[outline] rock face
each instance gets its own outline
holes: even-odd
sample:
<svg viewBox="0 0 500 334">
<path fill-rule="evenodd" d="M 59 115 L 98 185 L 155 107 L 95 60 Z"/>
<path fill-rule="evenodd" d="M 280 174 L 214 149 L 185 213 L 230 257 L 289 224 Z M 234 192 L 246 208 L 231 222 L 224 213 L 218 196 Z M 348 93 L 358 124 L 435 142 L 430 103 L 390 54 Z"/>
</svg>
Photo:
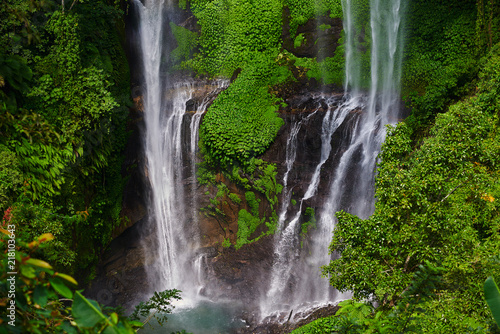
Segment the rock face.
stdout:
<svg viewBox="0 0 500 334">
<path fill-rule="evenodd" d="M 243 245 L 238 251 L 232 246 L 227 248 L 221 245 L 226 238 L 235 244 L 238 228 L 238 212 L 242 209 L 250 210 L 246 202 L 236 203 L 223 198 L 218 207 L 224 217 L 205 215 L 198 210 L 210 204 L 217 191 L 215 187 L 199 186 L 192 167 L 194 163 L 200 162 L 200 158 L 188 153 L 191 118 L 212 88 L 199 81 L 194 80 L 197 87 L 195 94 L 186 104 L 182 135 L 184 139 L 182 181 L 185 189 L 186 217 L 188 223 L 199 227 L 201 242 L 199 252 L 205 255 L 204 261 L 206 278 L 206 285 L 200 293 L 215 299 L 220 298 L 242 299 L 249 305 L 256 303 L 264 288 L 262 282 L 268 282 L 273 262 L 273 249 L 274 236 L 267 236 L 254 243 Z M 148 297 L 142 295 L 144 291 L 148 291 L 146 269 L 153 260 L 154 254 L 146 254 L 140 243 L 154 243 L 154 229 L 150 226 L 147 206 L 149 195 L 145 170 L 146 160 L 143 154 L 142 132 L 143 122 L 141 90 L 137 83 L 141 81 L 140 69 L 132 68 L 132 93 L 136 107 L 131 110 L 129 128 L 132 133 L 127 146 L 123 175 L 129 178 L 124 195 L 122 215 L 128 219 L 128 223 L 115 231 L 115 238 L 103 255 L 97 268 L 96 277 L 85 291 L 88 296 L 106 305 L 121 306 L 127 309 Z M 297 80 L 286 87 L 275 87 L 277 95 L 283 98 L 288 107 L 279 109 L 280 117 L 285 121 L 275 141 L 260 158 L 277 166 L 276 180 L 281 183 L 286 170 L 286 145 L 293 125 L 307 118 L 298 135 L 298 148 L 294 169 L 290 172 L 288 185 L 293 188 L 292 200 L 300 200 L 304 195 L 321 156 L 321 135 L 323 119 L 329 107 L 325 101 L 325 96 L 333 96 L 340 101 L 342 92 L 334 87 L 321 87 L 301 73 L 301 69 L 291 66 Z M 284 48 L 297 56 L 317 57 L 319 61 L 334 54 L 342 27 L 342 21 L 322 16 L 298 27 L 297 33 L 305 37 L 301 46 L 294 43 L 295 36 L 290 35 L 289 19 L 284 20 L 282 39 Z M 326 171 L 321 177 L 317 195 L 305 203 L 304 208 L 309 207 L 320 210 L 328 194 L 330 178 Z M 332 139 L 332 158 L 325 163 L 324 170 L 328 171 L 336 166 L 335 154 L 346 148 L 338 145 L 340 136 L 351 127 L 350 117 L 346 117 L 345 123 Z M 246 189 L 233 183 L 220 172 L 216 172 L 216 180 L 226 185 L 230 192 L 244 200 Z M 190 15 L 185 15 L 178 25 L 197 30 L 196 23 Z M 262 204 L 259 208 L 261 216 L 272 210 L 262 194 L 255 193 Z M 140 64 L 140 56 L 130 47 L 128 53 L 131 64 Z M 262 225 L 253 235 L 257 236 L 264 230 Z M 286 8 L 282 17 L 289 18 L 289 13 Z M 277 208 L 284 199 L 281 194 Z M 132 21 L 127 23 L 132 26 L 137 23 Z M 319 25 L 325 29 L 316 29 Z"/>
<path fill-rule="evenodd" d="M 153 260 L 149 254 L 145 254 L 141 242 L 154 243 L 153 230 L 148 224 L 146 205 L 148 194 L 144 176 L 139 167 L 144 165 L 141 142 L 135 133 L 130 138 L 124 171 L 128 171 L 130 176 L 124 199 L 123 214 L 129 218 L 129 227 L 112 242 L 97 269 L 97 276 L 86 293 L 104 304 L 121 305 L 127 308 L 145 298 L 141 294 L 147 284 L 145 269 Z M 222 298 L 243 299 L 248 303 L 257 302 L 263 288 L 262 282 L 268 282 L 273 260 L 273 236 L 267 236 L 254 243 L 243 245 L 238 251 L 233 247 L 222 247 L 222 243 L 226 237 L 234 244 L 236 240 L 238 213 L 241 208 L 249 209 L 244 201 L 240 204 L 222 200 L 219 209 L 225 214 L 224 222 L 218 217 L 205 215 L 197 210 L 191 210 L 187 215 L 188 221 L 199 226 L 201 238 L 200 252 L 205 254 L 205 264 L 206 284 L 201 293 L 212 298 Z M 289 174 L 288 185 L 294 189 L 292 199 L 299 201 L 306 191 L 312 176 L 321 156 L 321 135 L 323 118 L 328 108 L 323 92 L 311 92 L 297 96 L 289 96 L 285 102 L 289 105 L 279 111 L 284 123 L 275 141 L 261 158 L 266 161 L 276 164 L 278 172 L 276 179 L 281 184 L 286 168 L 286 145 L 293 125 L 307 117 L 298 134 L 298 149 L 294 167 Z M 186 190 L 186 208 L 201 208 L 208 204 L 218 190 L 214 187 L 200 186 L 192 172 L 192 158 L 187 152 L 184 156 L 183 182 Z M 340 138 L 350 127 L 350 118 L 348 117 L 332 140 L 332 157 L 324 165 L 325 172 L 318 187 L 318 193 L 302 207 L 304 211 L 307 206 L 320 210 L 329 190 L 329 171 L 336 166 L 335 153 L 346 149 L 338 145 Z M 231 192 L 245 199 L 245 189 L 234 184 L 221 173 L 216 173 L 216 179 L 226 185 Z M 189 109 L 193 109 L 200 101 L 201 95 L 195 97 L 187 103 L 183 136 L 189 136 L 189 126 L 192 113 Z M 141 111 L 137 109 L 133 123 L 137 131 L 140 121 Z M 334 93 L 332 99 L 341 99 L 340 93 Z M 269 206 L 261 206 L 261 211 L 271 210 Z M 284 199 L 280 196 L 278 208 Z M 257 230 L 255 234 L 260 234 L 261 230 Z M 182 142 L 190 143 L 187 139 Z"/>
<path fill-rule="evenodd" d="M 285 6 L 282 17 L 283 23 L 282 35 L 283 47 L 298 57 L 308 57 L 312 58 L 317 57 L 319 62 L 326 57 L 330 57 L 334 54 L 337 47 L 341 32 L 343 28 L 341 19 L 337 18 L 332 18 L 328 16 L 321 16 L 309 19 L 305 24 L 298 27 L 295 36 L 290 33 L 290 10 Z M 301 43 L 295 43 L 296 36 L 300 36 Z"/>
</svg>

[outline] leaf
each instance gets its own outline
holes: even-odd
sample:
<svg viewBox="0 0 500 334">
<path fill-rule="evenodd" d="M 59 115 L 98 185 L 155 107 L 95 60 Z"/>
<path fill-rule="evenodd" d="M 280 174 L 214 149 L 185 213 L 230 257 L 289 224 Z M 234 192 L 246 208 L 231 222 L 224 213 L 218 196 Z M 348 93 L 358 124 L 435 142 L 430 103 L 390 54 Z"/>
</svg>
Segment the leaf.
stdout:
<svg viewBox="0 0 500 334">
<path fill-rule="evenodd" d="M 117 324 L 119 319 L 118 318 L 118 314 L 114 312 L 110 315 L 111 322 L 116 325 Z"/>
<path fill-rule="evenodd" d="M 489 307 L 497 325 L 500 324 L 500 293 L 497 285 L 494 279 L 491 276 L 486 279 L 484 286 L 484 289 L 486 301 Z"/>
<path fill-rule="evenodd" d="M 49 281 L 54 289 L 55 290 L 64 297 L 69 299 L 73 298 L 73 294 L 71 290 L 58 278 L 56 277 L 57 278 L 49 279 Z"/>
<path fill-rule="evenodd" d="M 28 278 L 34 278 L 36 277 L 35 270 L 33 267 L 23 266 L 21 266 L 21 275 L 22 275 Z"/>
<path fill-rule="evenodd" d="M 113 326 L 109 326 L 104 329 L 103 334 L 117 334 L 126 333 L 128 332 L 125 328 L 124 331 L 123 331 L 116 327 L 117 326 L 111 325 Z"/>
<path fill-rule="evenodd" d="M 46 262 L 42 260 L 30 258 L 24 263 L 31 265 L 47 269 L 52 269 L 52 266 Z"/>
<path fill-rule="evenodd" d="M 41 235 L 37 238 L 40 243 L 50 241 L 54 239 L 54 237 L 52 233 L 45 233 Z"/>
<path fill-rule="evenodd" d="M 74 298 L 72 310 L 72 314 L 78 326 L 84 328 L 92 328 L 98 323 L 106 319 L 98 307 L 92 303 L 77 291 Z"/>
<path fill-rule="evenodd" d="M 78 285 L 77 281 L 72 277 L 68 275 L 60 273 L 56 273 L 55 275 L 64 279 L 75 285 Z"/>
<path fill-rule="evenodd" d="M 129 323 L 132 327 L 141 328 L 142 328 L 144 324 L 142 322 L 134 320 L 135 321 L 130 321 Z"/>
<path fill-rule="evenodd" d="M 33 298 L 35 303 L 43 307 L 45 306 L 48 300 L 48 295 L 46 287 L 45 287 L 41 285 L 37 285 L 34 290 L 34 293 Z"/>
<path fill-rule="evenodd" d="M 72 326 L 70 322 L 66 321 L 59 327 L 65 332 L 63 333 L 72 334 L 77 334 L 78 332 L 76 328 Z"/>
</svg>

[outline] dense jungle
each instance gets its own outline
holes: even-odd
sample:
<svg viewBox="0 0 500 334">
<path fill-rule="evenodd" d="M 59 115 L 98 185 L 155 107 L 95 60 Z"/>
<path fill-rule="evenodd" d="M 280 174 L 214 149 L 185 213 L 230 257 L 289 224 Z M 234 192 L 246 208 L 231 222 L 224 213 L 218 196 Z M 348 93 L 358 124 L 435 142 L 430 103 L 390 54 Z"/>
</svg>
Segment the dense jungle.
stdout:
<svg viewBox="0 0 500 334">
<path fill-rule="evenodd" d="M 500 0 L 171 0 L 2 0 L 0 7 L 0 210 L 1 214 L 0 333 L 134 333 L 138 331 L 163 333 L 500 333 L 500 309 L 500 245 Z M 342 154 L 349 153 L 377 91 L 371 87 L 385 75 L 385 67 L 375 65 L 375 54 L 386 60 L 393 55 L 400 64 L 389 79 L 394 85 L 393 117 L 372 127 L 382 139 L 366 167 L 371 178 L 366 181 L 355 178 L 364 160 L 359 150 L 354 150 L 351 166 L 340 181 L 336 179 L 343 164 Z M 197 304 L 200 300 L 232 302 L 240 325 L 200 331 L 172 321 L 177 303 L 185 300 Z M 398 47 L 392 54 L 375 32 L 385 19 L 372 19 L 377 5 L 384 14 L 395 2 L 401 17 L 397 32 Z M 326 119 L 343 111 L 334 130 L 326 130 Z M 176 123 L 167 123 L 167 110 L 178 110 Z M 156 104 L 160 121 L 149 118 Z M 151 28 L 158 13 L 160 31 Z M 172 149 L 156 151 L 159 141 Z M 157 188 L 169 176 L 170 187 Z M 153 137 L 153 126 L 164 126 Z M 376 102 L 373 115 L 382 114 Z M 158 36 L 159 54 L 153 48 Z M 167 322 L 179 327 L 160 327 Z"/>
</svg>

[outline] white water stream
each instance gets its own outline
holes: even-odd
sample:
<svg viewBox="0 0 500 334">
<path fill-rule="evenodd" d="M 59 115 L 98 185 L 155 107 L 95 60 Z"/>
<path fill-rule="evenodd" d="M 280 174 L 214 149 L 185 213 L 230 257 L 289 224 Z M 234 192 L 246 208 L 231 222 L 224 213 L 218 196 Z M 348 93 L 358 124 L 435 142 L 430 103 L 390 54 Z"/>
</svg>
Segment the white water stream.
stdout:
<svg viewBox="0 0 500 334">
<path fill-rule="evenodd" d="M 205 259 L 204 255 L 195 253 L 199 246 L 199 231 L 197 225 L 188 221 L 188 216 L 195 220 L 197 216 L 197 205 L 187 206 L 185 202 L 186 191 L 194 195 L 194 189 L 186 189 L 182 174 L 184 169 L 183 163 L 189 160 L 191 178 L 195 178 L 197 157 L 198 131 L 201 116 L 214 96 L 227 86 L 227 81 L 217 81 L 212 90 L 208 92 L 191 117 L 186 117 L 186 104 L 192 97 L 197 88 L 188 80 L 175 80 L 169 77 L 166 66 L 169 60 L 170 45 L 166 45 L 164 35 L 173 12 L 171 3 L 161 0 L 132 0 L 139 17 L 139 29 L 138 34 L 143 70 L 143 88 L 144 122 L 145 126 L 144 147 L 147 160 L 146 174 L 151 190 L 149 215 L 154 236 L 153 240 L 147 239 L 143 247 L 148 254 L 154 254 L 154 258 L 146 269 L 150 289 L 157 291 L 174 288 L 182 291 L 183 302 L 188 304 L 199 297 L 197 295 L 203 283 L 203 274 Z M 183 123 L 190 120 L 190 148 L 184 151 L 189 157 L 183 155 Z M 193 188 L 196 183 L 192 180 Z"/>
<path fill-rule="evenodd" d="M 345 210 L 366 219 L 373 212 L 375 166 L 380 148 L 385 136 L 385 125 L 397 121 L 402 47 L 401 0 L 371 0 L 371 82 L 369 92 L 361 92 L 361 59 L 358 54 L 359 23 L 355 22 L 350 0 L 343 0 L 346 53 L 346 95 L 342 98 L 324 98 L 328 106 L 323 119 L 321 138 L 321 156 L 300 203 L 298 212 L 290 214 L 288 210 L 293 187 L 287 176 L 294 167 L 299 130 L 311 115 L 292 126 L 287 144 L 283 202 L 280 208 L 278 230 L 275 240 L 274 261 L 268 289 L 262 299 L 261 310 L 262 317 L 277 311 L 297 310 L 303 305 L 309 306 L 332 302 L 347 297 L 330 289 L 327 279 L 320 277 L 320 266 L 329 263 L 328 248 L 336 222 L 334 216 L 336 211 Z M 149 264 L 147 272 L 149 282 L 155 291 L 173 288 L 184 290 L 183 299 L 195 299 L 204 279 L 202 273 L 206 260 L 203 254 L 195 254 L 199 244 L 197 226 L 187 222 L 186 212 L 195 210 L 194 205 L 188 208 L 184 202 L 182 133 L 186 104 L 192 97 L 194 88 L 190 82 L 175 83 L 165 75 L 170 51 L 164 43 L 164 27 L 168 26 L 171 4 L 164 0 L 131 0 L 139 16 L 139 34 L 143 71 L 143 97 L 145 130 L 144 145 L 147 160 L 146 173 L 151 189 L 150 219 L 154 222 L 155 239 L 144 248 L 157 255 L 154 262 Z M 318 190 L 329 159 L 335 159 L 333 170 L 325 172 L 332 175 L 326 202 L 317 214 L 317 228 L 310 233 L 307 252 L 300 247 L 300 218 L 304 203 L 318 196 Z M 191 175 L 195 174 L 195 168 L 199 122 L 209 100 L 205 99 L 191 119 L 190 134 Z M 332 143 L 332 137 L 341 128 L 348 129 L 342 143 Z M 228 82 L 219 84 L 219 92 Z M 345 150 L 331 149 L 341 145 Z"/>
<path fill-rule="evenodd" d="M 321 138 L 321 158 L 312 176 L 308 187 L 300 203 L 301 211 L 303 202 L 316 196 L 326 161 L 335 158 L 338 162 L 335 169 L 331 171 L 333 175 L 328 196 L 318 217 L 317 228 L 311 234 L 311 246 L 306 254 L 300 249 L 300 211 L 288 222 L 284 220 L 287 215 L 282 209 L 278 231 L 279 238 L 275 243 L 275 255 L 269 288 L 261 302 L 261 317 L 293 310 L 298 312 L 311 307 L 335 302 L 349 297 L 349 293 L 341 294 L 329 287 L 328 280 L 320 276 L 320 266 L 327 264 L 331 260 L 328 249 L 336 222 L 335 212 L 345 210 L 362 218 L 368 218 L 374 210 L 374 180 L 378 153 L 386 134 L 385 125 L 396 122 L 399 112 L 398 103 L 401 65 L 402 44 L 401 19 L 401 0 L 382 1 L 378 0 L 371 0 L 370 21 L 372 46 L 371 53 L 371 82 L 368 94 L 363 92 L 361 86 L 361 63 L 357 45 L 361 26 L 355 20 L 351 0 L 343 0 L 346 57 L 345 84 L 346 94 L 343 101 L 327 100 L 329 107 L 323 119 Z M 332 155 L 332 136 L 343 124 L 345 128 L 348 122 L 349 132 L 343 138 L 343 143 L 333 143 L 347 148 Z M 294 163 L 287 160 L 287 175 Z M 284 201 L 289 202 L 289 195 L 285 192 Z M 292 130 L 289 141 L 293 139 L 296 135 Z M 286 190 L 290 185 L 284 180 Z"/>
</svg>

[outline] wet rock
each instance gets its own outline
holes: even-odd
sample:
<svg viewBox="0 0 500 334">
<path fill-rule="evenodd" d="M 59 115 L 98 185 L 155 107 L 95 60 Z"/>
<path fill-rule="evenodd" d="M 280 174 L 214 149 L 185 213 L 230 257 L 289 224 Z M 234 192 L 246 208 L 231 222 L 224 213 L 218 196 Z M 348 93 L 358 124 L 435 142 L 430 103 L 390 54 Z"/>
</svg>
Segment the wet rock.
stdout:
<svg viewBox="0 0 500 334">
<path fill-rule="evenodd" d="M 317 57 L 318 62 L 322 60 L 326 57 L 332 57 L 334 54 L 339 43 L 338 42 L 343 28 L 341 19 L 337 18 L 330 18 L 328 15 L 309 19 L 305 24 L 298 27 L 295 36 L 290 33 L 290 11 L 288 7 L 285 7 L 282 14 L 283 26 L 282 33 L 283 47 L 298 57 L 306 57 L 313 58 Z M 300 35 L 303 37 L 303 42 L 299 45 L 294 45 L 295 38 Z"/>
<path fill-rule="evenodd" d="M 148 285 L 148 281 L 145 270 L 147 265 L 152 259 L 145 254 L 141 242 L 141 230 L 146 222 L 144 218 L 125 231 L 118 237 L 114 239 L 108 247 L 96 269 L 96 277 L 90 284 L 85 291 L 85 295 L 89 298 L 93 299 L 104 305 L 121 306 L 128 311 L 132 310 L 138 302 L 147 299 L 143 294 Z"/>
<path fill-rule="evenodd" d="M 272 244 L 272 236 L 263 238 L 258 243 L 243 245 L 239 250 L 235 250 L 233 246 L 228 248 L 224 248 L 215 255 L 208 258 L 209 267 L 207 281 L 205 287 L 205 292 L 206 296 L 216 299 L 223 299 L 228 298 L 236 300 L 244 300 L 247 305 L 255 303 L 260 295 L 262 287 L 262 282 L 268 281 L 268 276 L 272 262 L 273 249 Z"/>
<path fill-rule="evenodd" d="M 288 314 L 283 313 L 277 316 L 271 318 L 267 318 L 262 321 L 254 320 L 251 316 L 246 320 L 248 327 L 237 330 L 234 334 L 286 334 L 317 319 L 330 316 L 336 314 L 340 307 L 336 305 L 327 305 L 327 306 L 315 308 L 304 313 L 297 313 L 295 314 L 293 310 Z"/>
</svg>

